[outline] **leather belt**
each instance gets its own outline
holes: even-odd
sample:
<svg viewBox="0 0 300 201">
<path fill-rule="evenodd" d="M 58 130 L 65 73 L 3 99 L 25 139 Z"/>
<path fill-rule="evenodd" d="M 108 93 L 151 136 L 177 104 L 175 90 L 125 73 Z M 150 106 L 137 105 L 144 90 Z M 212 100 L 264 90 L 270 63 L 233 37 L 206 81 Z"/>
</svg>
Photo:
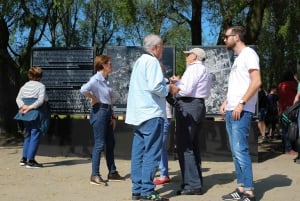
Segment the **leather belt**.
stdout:
<svg viewBox="0 0 300 201">
<path fill-rule="evenodd" d="M 195 100 L 200 100 L 201 103 L 204 103 L 204 98 L 200 98 L 186 97 L 177 97 L 178 100 L 181 100 L 185 102 L 189 102 Z"/>
<path fill-rule="evenodd" d="M 107 109 L 111 109 L 112 108 L 110 104 L 101 103 L 97 103 L 92 106 L 94 107 L 98 107 Z"/>
</svg>

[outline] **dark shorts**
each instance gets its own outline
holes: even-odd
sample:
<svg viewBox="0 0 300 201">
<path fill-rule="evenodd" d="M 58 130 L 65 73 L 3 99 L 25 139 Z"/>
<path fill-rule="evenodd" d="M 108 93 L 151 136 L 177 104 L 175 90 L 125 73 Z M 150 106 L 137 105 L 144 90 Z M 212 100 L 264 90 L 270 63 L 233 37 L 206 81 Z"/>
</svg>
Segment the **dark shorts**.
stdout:
<svg viewBox="0 0 300 201">
<path fill-rule="evenodd" d="M 265 121 L 267 112 L 267 109 L 265 108 L 260 108 L 258 112 L 258 120 L 261 121 Z"/>
</svg>

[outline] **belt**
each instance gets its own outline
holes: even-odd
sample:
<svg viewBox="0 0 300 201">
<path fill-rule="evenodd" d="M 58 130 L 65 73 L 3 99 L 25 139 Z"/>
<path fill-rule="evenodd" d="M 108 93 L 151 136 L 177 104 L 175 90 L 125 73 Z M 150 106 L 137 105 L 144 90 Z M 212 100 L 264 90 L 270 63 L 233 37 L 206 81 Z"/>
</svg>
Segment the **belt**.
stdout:
<svg viewBox="0 0 300 201">
<path fill-rule="evenodd" d="M 201 103 L 204 103 L 204 98 L 200 98 L 188 97 L 177 97 L 178 100 L 181 100 L 185 102 L 189 102 L 195 100 L 200 100 Z"/>
<path fill-rule="evenodd" d="M 107 109 L 111 109 L 112 108 L 110 104 L 98 103 L 97 103 L 92 106 L 94 107 L 98 107 Z"/>
</svg>

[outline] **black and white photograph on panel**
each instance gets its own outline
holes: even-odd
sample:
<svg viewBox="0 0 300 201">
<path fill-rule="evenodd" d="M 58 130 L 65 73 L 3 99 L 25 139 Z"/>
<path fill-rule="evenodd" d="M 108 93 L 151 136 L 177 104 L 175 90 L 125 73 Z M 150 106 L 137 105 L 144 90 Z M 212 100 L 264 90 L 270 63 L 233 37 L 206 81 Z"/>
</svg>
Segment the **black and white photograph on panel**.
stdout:
<svg viewBox="0 0 300 201">
<path fill-rule="evenodd" d="M 41 81 L 46 87 L 46 93 L 47 93 L 52 113 L 63 114 L 88 113 L 90 108 L 90 101 L 80 93 L 80 89 L 83 84 L 88 81 L 93 74 L 93 67 L 95 51 L 93 47 L 84 47 L 80 48 L 36 48 L 32 49 L 31 65 L 41 67 L 43 71 L 43 75 Z"/>
<path fill-rule="evenodd" d="M 113 89 L 114 109 L 115 114 L 125 114 L 126 110 L 127 97 L 128 93 L 130 77 L 134 63 L 144 52 L 143 48 L 139 46 L 108 46 L 106 50 L 106 54 L 110 56 L 113 68 L 113 72 L 109 76 L 109 82 Z M 175 71 L 175 47 L 171 46 L 164 46 L 163 56 L 162 57 L 161 62 L 165 69 L 165 73 L 167 78 L 173 75 Z"/>
<path fill-rule="evenodd" d="M 205 105 L 206 103 L 207 116 L 219 116 L 220 114 L 219 109 L 221 105 L 226 98 L 228 86 L 228 81 L 232 65 L 236 56 L 233 50 L 228 50 L 224 44 L 219 46 L 191 46 L 187 47 L 187 50 L 198 47 L 204 49 L 206 53 L 207 57 L 204 63 L 204 65 L 208 67 L 212 77 L 212 85 L 210 97 L 206 100 Z M 248 45 L 256 51 L 258 46 L 253 45 Z M 258 112 L 258 108 L 256 105 L 256 110 L 253 117 L 256 117 Z"/>
<path fill-rule="evenodd" d="M 219 109 L 221 105 L 226 98 L 227 91 L 228 85 L 228 81 L 230 70 L 234 60 L 234 51 L 228 50 L 226 46 L 188 46 L 187 50 L 198 47 L 204 49 L 206 53 L 207 57 L 204 64 L 208 69 L 211 73 L 212 79 L 211 93 L 209 98 L 205 101 L 207 116 L 220 115 Z"/>
</svg>

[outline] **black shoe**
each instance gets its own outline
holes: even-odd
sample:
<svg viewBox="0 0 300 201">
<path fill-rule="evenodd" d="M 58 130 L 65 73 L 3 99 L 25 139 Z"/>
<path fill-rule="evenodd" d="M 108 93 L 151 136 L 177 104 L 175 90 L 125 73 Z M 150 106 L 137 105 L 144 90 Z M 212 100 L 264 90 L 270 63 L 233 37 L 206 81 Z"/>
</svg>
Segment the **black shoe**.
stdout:
<svg viewBox="0 0 300 201">
<path fill-rule="evenodd" d="M 169 201 L 169 199 L 164 197 L 162 197 L 158 194 L 154 192 L 153 194 L 146 196 L 142 196 L 140 200 L 141 201 L 149 201 L 147 200 L 154 201 Z"/>
<path fill-rule="evenodd" d="M 296 164 L 300 164 L 300 158 L 298 157 L 294 159 L 294 161 Z"/>
<path fill-rule="evenodd" d="M 239 200 L 243 197 L 244 193 L 242 192 L 237 188 L 237 189 L 230 193 L 226 195 L 223 195 L 222 198 L 224 200 Z"/>
<path fill-rule="evenodd" d="M 20 161 L 19 165 L 20 163 L 20 166 L 24 166 L 27 165 L 27 158 L 23 157 Z"/>
<path fill-rule="evenodd" d="M 26 166 L 26 168 L 33 169 L 38 168 L 42 168 L 43 166 L 44 165 L 40 164 L 34 160 L 29 160 Z"/>
<path fill-rule="evenodd" d="M 240 201 L 256 201 L 256 200 L 255 196 L 250 196 L 249 194 L 245 193 L 244 193 L 241 198 L 242 199 L 237 200 Z"/>
<path fill-rule="evenodd" d="M 201 190 L 202 189 L 183 189 L 178 191 L 177 190 L 177 195 L 201 195 L 203 194 Z"/>
<path fill-rule="evenodd" d="M 132 193 L 132 200 L 140 200 L 141 198 L 141 197 L 140 193 Z"/>
</svg>

